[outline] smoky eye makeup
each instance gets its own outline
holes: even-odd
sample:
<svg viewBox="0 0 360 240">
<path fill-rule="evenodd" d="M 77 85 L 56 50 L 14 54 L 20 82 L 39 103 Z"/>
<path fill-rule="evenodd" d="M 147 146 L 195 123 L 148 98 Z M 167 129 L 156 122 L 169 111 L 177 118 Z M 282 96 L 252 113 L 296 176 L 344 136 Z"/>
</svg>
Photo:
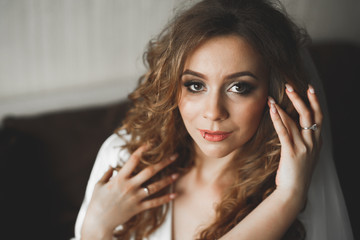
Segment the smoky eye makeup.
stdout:
<svg viewBox="0 0 360 240">
<path fill-rule="evenodd" d="M 255 75 L 248 71 L 242 71 L 244 72 L 239 72 L 232 74 L 228 76 L 224 79 L 223 88 L 223 92 L 234 93 L 238 95 L 245 96 L 251 94 L 252 91 L 256 89 L 258 79 Z M 207 84 L 202 80 L 206 78 L 202 73 L 197 72 L 187 69 L 182 76 L 182 83 L 188 92 L 196 94 L 202 92 L 207 91 Z"/>
<path fill-rule="evenodd" d="M 227 92 L 235 93 L 241 95 L 249 95 L 256 87 L 252 84 L 246 81 L 238 81 L 230 84 L 227 89 Z"/>
<path fill-rule="evenodd" d="M 188 91 L 192 93 L 196 93 L 201 92 L 206 90 L 205 85 L 202 81 L 198 80 L 185 80 L 183 84 L 183 85 L 187 90 Z"/>
</svg>

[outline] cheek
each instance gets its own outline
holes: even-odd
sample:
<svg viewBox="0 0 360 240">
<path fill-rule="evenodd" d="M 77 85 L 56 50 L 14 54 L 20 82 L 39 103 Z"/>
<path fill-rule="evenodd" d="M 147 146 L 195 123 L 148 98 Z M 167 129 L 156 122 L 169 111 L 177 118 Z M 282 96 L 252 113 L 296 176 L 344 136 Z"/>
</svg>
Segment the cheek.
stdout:
<svg viewBox="0 0 360 240">
<path fill-rule="evenodd" d="M 267 87 L 263 87 L 262 89 L 255 94 L 253 98 L 249 98 L 248 102 L 242 107 L 244 107 L 243 111 L 244 117 L 246 120 L 248 122 L 257 129 L 258 126 L 263 115 L 265 109 L 267 105 Z"/>
<path fill-rule="evenodd" d="M 249 132 L 254 133 L 258 127 L 264 111 L 266 104 L 266 100 L 260 100 L 262 101 L 256 100 L 252 101 L 248 101 L 244 103 L 232 108 L 232 116 L 234 116 L 234 119 L 237 123 L 238 126 L 244 130 Z"/>
<path fill-rule="evenodd" d="M 190 121 L 196 118 L 197 114 L 199 111 L 199 104 L 196 104 L 196 101 L 193 101 L 191 97 L 185 96 L 185 94 L 183 94 L 179 102 L 178 107 L 182 118 L 185 123 Z"/>
</svg>

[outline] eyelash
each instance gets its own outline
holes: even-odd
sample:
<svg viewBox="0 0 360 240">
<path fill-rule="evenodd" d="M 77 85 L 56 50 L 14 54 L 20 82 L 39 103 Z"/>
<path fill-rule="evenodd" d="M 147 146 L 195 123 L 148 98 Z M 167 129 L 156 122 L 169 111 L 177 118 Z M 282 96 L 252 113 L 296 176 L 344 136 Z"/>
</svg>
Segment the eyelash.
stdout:
<svg viewBox="0 0 360 240">
<path fill-rule="evenodd" d="M 196 86 L 194 85 L 199 85 L 203 88 L 205 87 L 203 83 L 200 81 L 195 81 L 192 80 L 185 82 L 184 85 L 187 89 L 189 92 L 194 93 L 198 93 L 204 90 L 200 90 L 192 89 L 192 87 Z"/>
<path fill-rule="evenodd" d="M 233 92 L 240 95 L 247 95 L 251 93 L 254 89 L 255 87 L 252 85 L 246 82 L 237 82 L 232 84 L 231 85 L 228 89 L 228 91 L 233 88 L 236 87 L 240 88 L 240 90 L 236 92 Z"/>
<path fill-rule="evenodd" d="M 230 92 L 232 92 L 244 96 L 249 94 L 253 91 L 255 87 L 252 85 L 246 82 L 236 82 L 231 84 L 227 91 Z M 204 91 L 205 85 L 203 82 L 199 81 L 190 80 L 190 81 L 185 82 L 184 85 L 187 89 L 190 92 L 195 94 Z M 230 91 L 230 90 L 235 87 L 241 88 L 237 91 Z M 195 87 L 197 85 L 201 87 L 201 89 L 199 90 L 194 89 L 194 85 Z"/>
</svg>

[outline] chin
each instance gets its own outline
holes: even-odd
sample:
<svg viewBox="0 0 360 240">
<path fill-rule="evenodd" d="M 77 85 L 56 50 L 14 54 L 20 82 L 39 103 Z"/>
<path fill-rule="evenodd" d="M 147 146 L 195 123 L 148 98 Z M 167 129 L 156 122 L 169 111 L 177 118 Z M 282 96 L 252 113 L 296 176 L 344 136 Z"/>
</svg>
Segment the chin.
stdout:
<svg viewBox="0 0 360 240">
<path fill-rule="evenodd" d="M 230 155 L 231 154 L 235 153 L 239 148 L 227 146 L 224 146 L 224 144 L 216 144 L 210 143 L 210 144 L 203 145 L 205 144 L 197 144 L 199 150 L 206 156 L 210 158 L 223 158 Z"/>
</svg>

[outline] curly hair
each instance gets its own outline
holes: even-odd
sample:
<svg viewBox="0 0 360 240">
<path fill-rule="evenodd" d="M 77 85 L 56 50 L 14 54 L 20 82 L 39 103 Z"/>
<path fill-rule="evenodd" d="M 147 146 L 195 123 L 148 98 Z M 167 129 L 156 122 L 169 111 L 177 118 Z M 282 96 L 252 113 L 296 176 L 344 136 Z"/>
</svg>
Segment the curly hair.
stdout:
<svg viewBox="0 0 360 240">
<path fill-rule="evenodd" d="M 126 130 L 132 137 L 124 147 L 131 153 L 146 142 L 153 147 L 145 153 L 136 171 L 140 171 L 149 165 L 155 164 L 175 152 L 179 154 L 179 160 L 162 171 L 147 182 L 153 182 L 173 172 L 185 172 L 193 166 L 194 152 L 192 140 L 185 128 L 178 109 L 178 104 L 181 92 L 180 79 L 187 56 L 200 44 L 214 37 L 230 35 L 236 35 L 246 40 L 262 57 L 269 70 L 269 95 L 297 121 L 298 117 L 291 103 L 285 94 L 285 83 L 290 83 L 305 101 L 305 93 L 308 85 L 300 56 L 300 49 L 307 43 L 308 37 L 305 31 L 294 24 L 278 2 L 263 0 L 204 0 L 177 15 L 156 38 L 149 42 L 144 60 L 148 70 L 139 80 L 138 88 L 129 96 L 133 104 L 121 128 Z M 253 137 L 245 144 L 247 155 L 240 160 L 235 157 L 229 167 L 234 173 L 233 185 L 229 187 L 216 208 L 216 219 L 198 235 L 200 239 L 218 239 L 226 233 L 242 220 L 268 196 L 274 191 L 276 173 L 280 157 L 280 142 L 274 129 L 266 106 L 259 126 Z M 156 230 L 163 222 L 169 207 L 165 205 L 142 212 L 130 219 L 116 235 L 122 239 L 128 239 L 133 236 L 137 239 L 143 239 Z M 285 234 L 284 239 L 303 239 L 306 231 L 300 221 L 296 220 Z M 152 197 L 159 196 L 171 190 L 169 186 Z"/>
</svg>

